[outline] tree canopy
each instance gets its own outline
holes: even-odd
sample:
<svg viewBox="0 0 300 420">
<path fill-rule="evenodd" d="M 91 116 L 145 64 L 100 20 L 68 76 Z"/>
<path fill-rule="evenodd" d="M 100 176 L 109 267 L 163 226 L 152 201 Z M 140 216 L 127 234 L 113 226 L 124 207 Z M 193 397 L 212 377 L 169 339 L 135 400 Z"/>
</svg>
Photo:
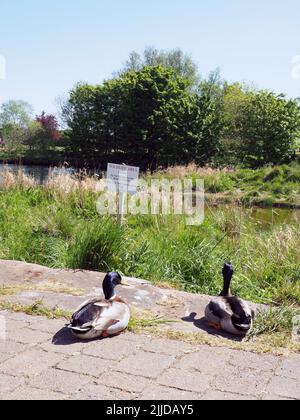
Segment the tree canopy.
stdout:
<svg viewBox="0 0 300 420">
<path fill-rule="evenodd" d="M 70 93 L 70 98 L 64 109 L 69 128 L 69 139 L 73 153 L 96 165 L 101 162 L 105 165 L 109 159 L 121 163 L 136 164 L 145 169 L 154 169 L 171 165 L 195 162 L 200 165 L 209 163 L 234 164 L 241 163 L 253 166 L 258 166 L 268 163 L 280 163 L 292 156 L 299 133 L 300 110 L 296 101 L 288 100 L 271 92 L 261 91 L 236 83 L 229 84 L 221 79 L 218 71 L 211 73 L 207 80 L 202 80 L 195 89 L 191 90 L 189 80 L 171 67 L 159 66 L 139 66 L 132 62 L 138 58 L 133 56 L 131 66 L 138 69 L 124 72 L 121 75 L 96 86 L 84 84 L 77 85 Z M 149 62 L 153 62 L 158 52 L 148 51 L 150 55 Z"/>
<path fill-rule="evenodd" d="M 79 85 L 71 92 L 67 109 L 72 147 L 74 151 L 81 154 L 87 159 L 104 159 L 113 158 L 118 161 L 132 163 L 140 162 L 142 166 L 152 169 L 160 165 L 175 164 L 181 152 L 188 144 L 185 134 L 193 115 L 196 102 L 192 96 L 187 90 L 187 81 L 172 70 L 157 66 L 143 68 L 143 70 L 127 72 L 117 79 L 113 79 L 99 86 Z M 181 155 L 180 159 L 184 160 L 188 158 Z"/>
<path fill-rule="evenodd" d="M 245 101 L 241 107 L 241 117 L 239 133 L 240 148 L 244 162 L 253 166 L 260 166 L 270 163 L 276 164 L 289 159 L 293 152 L 297 146 L 297 141 L 300 137 L 300 114 L 298 105 L 295 100 L 288 100 L 282 95 L 279 96 L 267 91 L 261 91 L 256 93 L 249 93 L 249 101 Z"/>
<path fill-rule="evenodd" d="M 20 128 L 23 128 L 27 126 L 31 119 L 33 112 L 31 105 L 24 101 L 18 101 L 10 100 L 2 105 L 0 109 L 0 127 L 11 126 L 16 126 Z"/>
<path fill-rule="evenodd" d="M 41 150 L 45 151 L 51 147 L 51 142 L 53 143 L 58 140 L 60 136 L 58 128 L 58 124 L 54 115 L 46 115 L 44 112 L 33 120 L 33 109 L 30 104 L 23 101 L 8 101 L 1 106 L 0 119 L 0 126 L 2 142 L 7 151 L 18 154 L 25 150 L 27 145 L 32 150 Z"/>
<path fill-rule="evenodd" d="M 124 67 L 118 74 L 98 85 L 80 83 L 73 88 L 62 107 L 63 122 L 66 128 L 62 139 L 55 116 L 44 113 L 32 119 L 32 107 L 24 101 L 9 101 L 0 107 L 0 121 L 1 147 L 17 155 L 20 151 L 28 150 L 32 153 L 39 152 L 48 157 L 50 150 L 67 160 L 78 162 L 83 166 L 105 167 L 108 161 L 137 165 L 144 169 L 154 170 L 158 168 L 195 162 L 199 165 L 238 165 L 257 167 L 267 164 L 278 164 L 291 160 L 299 148 L 300 130 L 300 103 L 269 91 L 261 90 L 238 83 L 229 83 L 223 80 L 219 70 L 210 73 L 207 78 L 200 78 L 197 67 L 191 57 L 178 49 L 167 51 L 147 47 L 142 55 L 132 52 Z"/>
<path fill-rule="evenodd" d="M 135 51 L 131 52 L 128 59 L 125 64 L 123 69 L 121 70 L 121 74 L 131 71 L 140 71 L 147 67 L 153 67 L 160 66 L 168 69 L 172 69 L 177 76 L 180 76 L 187 81 L 187 86 L 191 88 L 196 88 L 200 80 L 200 78 L 197 65 L 189 55 L 184 53 L 181 49 L 174 49 L 170 51 L 160 50 L 153 47 L 147 47 L 144 51 L 142 55 Z"/>
</svg>

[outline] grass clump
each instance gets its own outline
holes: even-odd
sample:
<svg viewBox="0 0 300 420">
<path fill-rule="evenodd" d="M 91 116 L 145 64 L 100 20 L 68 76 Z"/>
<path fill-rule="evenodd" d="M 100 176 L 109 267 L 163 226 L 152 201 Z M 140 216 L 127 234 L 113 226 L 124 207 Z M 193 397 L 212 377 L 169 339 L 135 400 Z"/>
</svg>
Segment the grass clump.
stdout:
<svg viewBox="0 0 300 420">
<path fill-rule="evenodd" d="M 130 319 L 128 327 L 128 331 L 133 332 L 138 332 L 143 331 L 148 328 L 155 328 L 157 327 L 166 325 L 175 321 L 165 319 L 164 317 L 154 315 L 154 314 L 149 311 L 138 311 L 135 309 L 131 315 L 131 319 Z"/>
<path fill-rule="evenodd" d="M 293 326 L 293 319 L 300 315 L 300 310 L 292 306 L 288 306 L 284 307 L 275 307 L 264 310 L 258 313 L 254 323 L 254 326 L 249 336 L 251 338 L 259 336 L 265 334 L 283 334 L 290 337 L 292 332 Z"/>
<path fill-rule="evenodd" d="M 205 183 L 205 190 L 207 194 L 207 200 L 213 203 L 218 197 L 218 203 L 227 203 L 229 199 L 231 202 L 240 203 L 249 206 L 257 205 L 264 207 L 276 207 L 300 208 L 300 166 L 299 162 L 295 162 L 289 165 L 283 165 L 275 167 L 266 167 L 254 170 L 240 168 L 234 169 L 226 168 L 222 169 L 200 168 L 195 165 L 190 165 L 186 167 L 176 167 L 160 172 L 148 177 L 149 180 L 153 178 L 189 178 L 193 180 L 194 185 L 196 185 L 196 179 L 204 179 Z"/>
<path fill-rule="evenodd" d="M 50 309 L 44 306 L 43 301 L 38 301 L 31 305 L 23 305 L 16 303 L 12 303 L 5 301 L 0 300 L 0 311 L 7 311 L 27 314 L 25 315 L 40 316 L 45 317 L 52 320 L 55 319 L 63 319 L 70 320 L 72 315 L 70 312 L 64 310 L 57 307 Z"/>
<path fill-rule="evenodd" d="M 71 288 L 55 282 L 52 283 L 44 284 L 41 285 L 37 284 L 28 284 L 26 283 L 17 285 L 9 286 L 3 286 L 5 285 L 0 286 L 0 298 L 4 296 L 12 296 L 23 292 L 30 291 L 42 291 L 58 293 L 65 294 L 72 296 L 84 296 L 84 289 Z"/>
<path fill-rule="evenodd" d="M 117 266 L 118 262 L 117 255 L 124 239 L 124 235 L 123 228 L 117 225 L 115 222 L 108 219 L 99 220 L 86 221 L 79 225 L 77 227 L 74 231 L 74 235 L 71 240 L 67 252 L 66 261 L 66 265 L 71 268 L 76 269 L 80 268 L 82 269 L 91 270 L 108 271 L 111 266 Z"/>
</svg>

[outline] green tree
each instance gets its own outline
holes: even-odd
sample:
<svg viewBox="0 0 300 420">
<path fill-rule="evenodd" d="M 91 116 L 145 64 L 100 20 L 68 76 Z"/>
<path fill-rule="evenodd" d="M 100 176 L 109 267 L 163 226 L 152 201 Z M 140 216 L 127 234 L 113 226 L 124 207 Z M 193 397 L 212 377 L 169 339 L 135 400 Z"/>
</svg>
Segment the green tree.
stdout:
<svg viewBox="0 0 300 420">
<path fill-rule="evenodd" d="M 7 150 L 18 153 L 24 148 L 24 142 L 26 138 L 26 132 L 30 123 L 31 119 L 32 112 L 32 107 L 27 103 L 23 101 L 8 101 L 1 106 L 0 119 L 0 126 L 5 146 Z"/>
<path fill-rule="evenodd" d="M 131 53 L 121 73 L 132 71 L 140 71 L 146 67 L 153 67 L 160 66 L 174 70 L 175 74 L 187 80 L 188 82 L 187 86 L 190 87 L 196 88 L 199 82 L 198 67 L 191 57 L 179 49 L 170 50 L 170 51 L 161 50 L 151 47 L 147 47 L 141 55 L 135 51 Z"/>
<path fill-rule="evenodd" d="M 125 140 L 127 147 L 127 159 L 137 163 L 140 159 L 152 170 L 160 166 L 170 165 L 178 162 L 185 157 L 181 155 L 185 142 L 185 127 L 189 121 L 192 105 L 191 96 L 186 90 L 187 80 L 175 74 L 174 70 L 159 67 L 145 67 L 141 72 L 128 72 L 121 80 L 123 96 L 123 101 L 118 104 L 118 120 L 116 131 L 119 143 Z M 121 91 L 118 97 L 122 97 Z"/>
<path fill-rule="evenodd" d="M 4 125 L 1 130 L 5 149 L 10 152 L 18 154 L 22 152 L 24 149 L 24 143 L 26 139 L 26 128 L 21 128 L 15 125 L 9 124 Z"/>
<path fill-rule="evenodd" d="M 0 111 L 0 127 L 4 127 L 8 125 L 16 126 L 20 128 L 26 128 L 31 119 L 33 111 L 31 105 L 26 102 L 22 101 L 16 101 L 12 100 L 1 105 Z"/>
<path fill-rule="evenodd" d="M 251 98 L 251 91 L 248 87 L 244 86 L 239 83 L 229 84 L 226 81 L 224 84 L 222 96 L 222 110 L 224 118 L 224 137 L 230 139 L 236 139 L 239 135 L 239 129 L 241 124 L 242 112 L 243 109 L 247 103 Z"/>
<path fill-rule="evenodd" d="M 297 147 L 297 141 L 300 135 L 300 110 L 296 100 L 287 100 L 283 95 L 275 95 L 274 93 L 266 91 L 252 92 L 250 97 L 241 108 L 240 131 L 240 146 L 241 154 L 245 163 L 255 167 L 261 166 L 268 163 L 277 164 L 290 159 Z"/>
<path fill-rule="evenodd" d="M 223 120 L 222 133 L 220 143 L 220 151 L 218 159 L 218 164 L 233 165 L 241 163 L 241 150 L 240 145 L 242 140 L 241 137 L 241 126 L 242 112 L 245 106 L 250 99 L 252 90 L 247 86 L 237 83 L 231 84 L 224 82 L 222 89 L 222 114 Z"/>
<path fill-rule="evenodd" d="M 102 86 L 79 85 L 71 92 L 70 99 L 67 105 L 68 123 L 70 130 L 70 138 L 73 150 L 85 158 L 105 161 L 110 158 L 122 162 L 139 164 L 145 168 L 156 169 L 157 167 L 188 160 L 188 152 L 185 150 L 188 146 L 186 130 L 190 127 L 196 104 L 193 95 L 187 91 L 187 80 L 175 74 L 174 70 L 158 67 L 146 67 L 136 72 L 127 72 L 117 79 L 106 81 Z"/>
<path fill-rule="evenodd" d="M 69 129 L 67 135 L 69 142 L 69 146 L 74 155 L 94 164 L 111 154 L 115 147 L 114 140 L 115 135 L 114 130 L 114 117 L 116 116 L 117 94 L 112 82 L 107 82 L 102 85 L 95 86 L 84 84 L 79 84 L 71 91 L 69 100 L 63 105 L 63 113 L 64 119 Z"/>
<path fill-rule="evenodd" d="M 220 144 L 223 127 L 223 119 L 222 110 L 218 99 L 207 89 L 207 85 L 205 83 L 200 86 L 199 91 L 194 96 L 194 100 L 193 113 L 189 130 L 187 132 L 190 140 L 189 149 L 189 162 L 194 161 L 199 165 L 203 165 L 209 163 L 213 163 L 216 156 L 220 150 Z"/>
<path fill-rule="evenodd" d="M 28 125 L 27 129 L 24 133 L 24 142 L 29 148 L 32 151 L 40 150 L 44 150 L 43 144 L 43 140 L 44 132 L 43 127 L 41 123 L 37 121 L 31 121 Z"/>
<path fill-rule="evenodd" d="M 222 104 L 223 98 L 223 87 L 224 83 L 221 77 L 219 68 L 209 74 L 207 80 L 202 80 L 195 92 L 194 97 L 193 115 L 190 121 L 191 125 L 187 132 L 190 138 L 189 153 L 189 162 L 194 161 L 201 166 L 208 163 L 214 163 L 216 157 L 220 150 L 220 145 L 224 124 L 224 120 Z"/>
</svg>

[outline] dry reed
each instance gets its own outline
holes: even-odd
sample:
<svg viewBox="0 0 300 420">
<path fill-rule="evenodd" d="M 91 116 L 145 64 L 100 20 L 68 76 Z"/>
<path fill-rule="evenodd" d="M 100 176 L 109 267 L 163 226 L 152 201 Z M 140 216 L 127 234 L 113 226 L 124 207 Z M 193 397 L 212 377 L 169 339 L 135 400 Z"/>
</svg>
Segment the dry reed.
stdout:
<svg viewBox="0 0 300 420">
<path fill-rule="evenodd" d="M 25 174 L 24 170 L 20 167 L 17 172 L 12 172 L 9 168 L 5 167 L 1 174 L 0 181 L 0 187 L 5 190 L 13 188 L 17 188 L 26 189 L 34 188 L 37 184 L 34 178 L 26 174 Z"/>
</svg>

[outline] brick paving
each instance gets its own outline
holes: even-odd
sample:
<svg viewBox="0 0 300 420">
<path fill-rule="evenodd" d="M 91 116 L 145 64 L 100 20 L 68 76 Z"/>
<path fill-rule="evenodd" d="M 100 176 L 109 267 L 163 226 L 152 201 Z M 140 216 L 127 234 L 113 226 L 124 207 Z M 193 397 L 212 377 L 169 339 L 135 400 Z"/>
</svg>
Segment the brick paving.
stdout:
<svg viewBox="0 0 300 420">
<path fill-rule="evenodd" d="M 241 351 L 197 345 L 129 333 L 110 339 L 85 343 L 76 341 L 68 331 L 62 329 L 63 325 L 61 321 L 7 312 L 0 312 L 0 316 L 5 318 L 7 329 L 6 341 L 0 335 L 0 400 L 12 399 L 23 400 L 75 400 L 79 399 L 108 400 L 248 400 L 300 399 L 300 355 L 296 354 L 287 356 L 262 355 Z"/>
</svg>

